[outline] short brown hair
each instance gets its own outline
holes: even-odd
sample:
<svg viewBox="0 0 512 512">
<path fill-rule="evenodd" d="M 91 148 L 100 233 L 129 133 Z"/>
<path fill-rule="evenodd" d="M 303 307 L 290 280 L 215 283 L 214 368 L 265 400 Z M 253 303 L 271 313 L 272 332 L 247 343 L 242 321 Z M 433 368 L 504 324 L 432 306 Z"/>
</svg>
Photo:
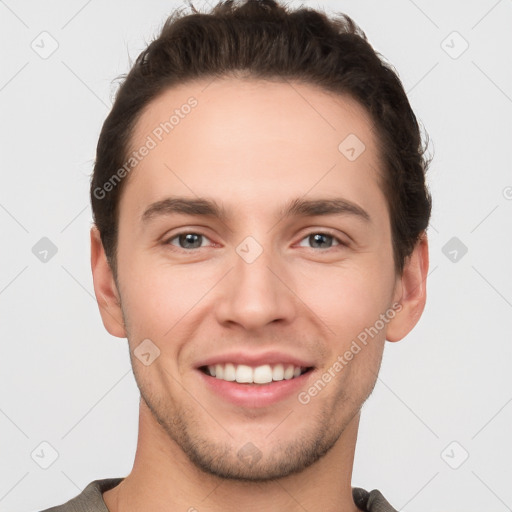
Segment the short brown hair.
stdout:
<svg viewBox="0 0 512 512">
<path fill-rule="evenodd" d="M 431 197 L 425 183 L 425 176 L 430 160 L 426 158 L 419 127 L 401 82 L 394 70 L 373 50 L 364 33 L 351 18 L 343 14 L 330 18 L 324 13 L 308 8 L 301 8 L 293 11 L 274 0 L 247 0 L 237 3 L 232 0 L 220 1 L 209 13 L 200 13 L 192 6 L 193 13 L 185 15 L 178 9 L 167 19 L 159 35 L 138 57 L 117 92 L 112 109 L 104 123 L 99 138 L 90 192 L 93 215 L 111 268 L 116 276 L 116 252 L 120 197 L 126 177 L 113 184 L 112 179 L 126 162 L 134 129 L 145 107 L 160 94 L 171 87 L 200 79 L 237 76 L 276 81 L 294 80 L 318 86 L 327 91 L 351 96 L 366 108 L 374 125 L 383 161 L 383 187 L 390 214 L 395 267 L 400 274 L 405 262 L 428 224 L 431 212 Z"/>
</svg>

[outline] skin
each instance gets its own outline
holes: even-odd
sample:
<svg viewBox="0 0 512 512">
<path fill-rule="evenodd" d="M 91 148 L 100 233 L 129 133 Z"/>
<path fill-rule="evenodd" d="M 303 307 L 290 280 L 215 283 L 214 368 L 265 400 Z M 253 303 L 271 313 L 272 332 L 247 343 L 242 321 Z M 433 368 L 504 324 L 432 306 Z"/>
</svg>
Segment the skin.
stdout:
<svg viewBox="0 0 512 512">
<path fill-rule="evenodd" d="M 123 482 L 103 495 L 110 512 L 144 510 L 229 512 L 234 511 L 357 511 L 351 492 L 352 469 L 361 407 L 375 386 L 385 340 L 400 341 L 416 324 L 425 306 L 428 249 L 426 236 L 422 236 L 399 276 L 394 269 L 389 213 L 377 171 L 381 165 L 372 125 L 363 107 L 352 99 L 330 94 L 312 85 L 226 78 L 189 84 L 170 89 L 150 103 L 137 124 L 132 140 L 134 149 L 140 147 L 155 127 L 194 95 L 199 105 L 134 168 L 120 199 L 117 280 L 112 275 L 96 227 L 91 230 L 91 258 L 94 286 L 104 325 L 111 335 L 128 339 L 134 374 L 141 393 L 138 443 L 133 469 Z M 300 404 L 296 393 L 267 407 L 237 407 L 205 387 L 196 367 L 201 359 L 238 349 L 252 354 L 274 349 L 303 358 L 315 366 L 302 389 L 307 390 L 350 346 L 352 341 L 397 302 L 403 309 L 307 404 Z M 150 205 L 171 196 L 213 199 L 226 210 L 226 219 L 180 214 L 156 215 L 145 223 L 141 216 Z M 310 199 L 342 198 L 367 211 L 369 221 L 353 214 L 281 217 L 280 210 L 295 198 Z M 356 134 L 367 149 L 354 161 L 349 161 L 337 148 L 348 134 Z M 160 349 L 160 356 L 146 367 L 132 354 L 142 340 L 149 339 Z M 249 265 L 235 250 L 247 236 L 252 236 L 264 251 Z M 262 458 L 251 466 L 236 453 L 249 442 L 258 448 Z M 200 248 L 192 248 L 176 237 L 177 233 L 198 233 Z M 314 233 L 331 234 L 315 244 Z"/>
</svg>

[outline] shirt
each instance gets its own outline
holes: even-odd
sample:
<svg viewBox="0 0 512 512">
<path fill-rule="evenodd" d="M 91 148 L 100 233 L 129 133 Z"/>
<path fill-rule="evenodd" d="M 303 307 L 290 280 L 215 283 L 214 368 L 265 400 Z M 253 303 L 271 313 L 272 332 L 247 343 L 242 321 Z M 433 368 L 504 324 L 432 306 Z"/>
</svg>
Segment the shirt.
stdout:
<svg viewBox="0 0 512 512">
<path fill-rule="evenodd" d="M 88 484 L 80 494 L 63 504 L 41 511 L 42 512 L 109 512 L 101 494 L 111 489 L 121 482 L 124 478 L 111 478 L 107 479 L 96 480 Z M 398 512 L 388 502 L 378 490 L 373 490 L 369 492 L 361 488 L 352 488 L 354 503 L 364 512 Z"/>
</svg>

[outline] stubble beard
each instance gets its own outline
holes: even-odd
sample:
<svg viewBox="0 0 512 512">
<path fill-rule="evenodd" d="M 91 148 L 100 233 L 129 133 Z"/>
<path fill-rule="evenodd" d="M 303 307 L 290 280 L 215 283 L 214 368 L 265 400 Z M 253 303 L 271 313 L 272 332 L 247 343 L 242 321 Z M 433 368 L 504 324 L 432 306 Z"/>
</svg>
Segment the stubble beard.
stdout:
<svg viewBox="0 0 512 512">
<path fill-rule="evenodd" d="M 248 439 L 242 443 L 237 443 L 234 437 L 229 437 L 229 425 L 224 426 L 228 441 L 216 441 L 207 435 L 219 425 L 211 416 L 207 417 L 212 426 L 199 421 L 193 409 L 196 402 L 192 399 L 189 405 L 183 405 L 179 408 L 148 392 L 143 384 L 137 379 L 142 400 L 151 413 L 155 421 L 159 424 L 170 439 L 186 456 L 194 466 L 202 472 L 224 479 L 257 483 L 262 483 L 271 481 L 301 472 L 319 460 L 331 450 L 360 408 L 356 406 L 341 392 L 322 408 L 319 413 L 312 418 L 306 407 L 300 404 L 288 417 L 289 424 L 295 427 L 298 415 L 303 414 L 308 423 L 291 438 L 283 439 L 283 431 L 286 427 L 286 420 L 276 429 L 281 437 L 280 441 L 275 443 L 272 448 L 258 449 L 264 442 L 268 444 L 268 439 Z M 341 421 L 333 411 L 339 407 L 352 410 Z"/>
<path fill-rule="evenodd" d="M 366 385 L 359 398 L 347 394 L 343 385 L 339 385 L 336 393 L 328 399 L 313 417 L 304 405 L 298 403 L 288 418 L 277 429 L 282 439 L 274 444 L 274 449 L 259 451 L 257 439 L 237 445 L 236 440 L 228 435 L 229 425 L 225 425 L 226 436 L 233 441 L 222 442 L 216 441 L 208 437 L 207 433 L 220 424 L 208 414 L 207 421 L 212 423 L 199 422 L 194 407 L 198 410 L 203 410 L 193 398 L 181 405 L 172 399 L 170 391 L 165 397 L 151 392 L 137 372 L 137 364 L 130 349 L 130 357 L 134 374 L 143 402 L 140 407 L 146 406 L 154 419 L 162 428 L 169 438 L 186 456 L 194 466 L 202 472 L 223 479 L 244 482 L 263 483 L 273 481 L 293 474 L 300 473 L 326 455 L 334 446 L 349 424 L 360 411 L 362 406 L 374 389 L 381 360 L 379 359 L 374 379 Z M 294 427 L 301 417 L 307 420 L 306 426 L 288 438 L 284 438 L 282 433 L 288 420 Z M 121 306 L 128 341 L 130 339 L 127 319 Z M 252 452 L 252 457 L 243 456 L 247 451 Z M 342 409 L 343 414 L 335 414 Z M 244 451 L 249 443 L 249 450 Z"/>
</svg>

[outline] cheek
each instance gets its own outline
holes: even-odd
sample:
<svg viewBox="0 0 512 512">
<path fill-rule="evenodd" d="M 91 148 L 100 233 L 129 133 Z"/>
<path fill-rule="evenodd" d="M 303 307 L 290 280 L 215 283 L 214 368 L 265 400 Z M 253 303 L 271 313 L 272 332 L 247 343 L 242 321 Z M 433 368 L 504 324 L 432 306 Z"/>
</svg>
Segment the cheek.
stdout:
<svg viewBox="0 0 512 512">
<path fill-rule="evenodd" d="M 370 327 L 389 306 L 389 299 L 392 293 L 392 273 L 384 277 L 384 269 L 374 272 L 366 266 L 364 267 L 348 266 L 316 266 L 314 270 L 301 272 L 301 277 L 297 282 L 297 294 L 307 306 L 329 326 L 336 336 L 346 340 L 356 336 L 366 327 Z"/>
<path fill-rule="evenodd" d="M 134 334 L 161 339 L 170 335 L 175 331 L 175 326 L 188 315 L 193 315 L 195 311 L 205 305 L 201 299 L 214 286 L 216 274 L 211 270 L 207 272 L 200 272 L 191 265 L 175 265 L 165 262 L 156 262 L 147 258 L 135 257 L 123 267 L 124 277 L 122 291 L 123 309 L 126 315 L 131 321 L 131 329 Z"/>
</svg>

